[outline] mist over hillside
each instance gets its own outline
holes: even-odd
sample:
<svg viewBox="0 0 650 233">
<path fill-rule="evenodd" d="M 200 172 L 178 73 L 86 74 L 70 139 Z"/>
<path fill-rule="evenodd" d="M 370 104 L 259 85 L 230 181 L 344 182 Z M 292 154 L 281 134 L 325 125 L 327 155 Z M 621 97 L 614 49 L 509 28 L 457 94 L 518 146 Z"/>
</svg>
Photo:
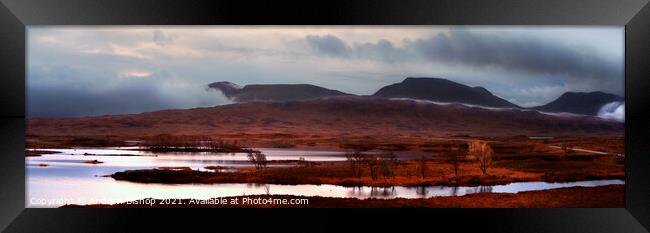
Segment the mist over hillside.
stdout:
<svg viewBox="0 0 650 233">
<path fill-rule="evenodd" d="M 439 78 L 415 77 L 407 77 L 401 82 L 382 87 L 371 96 L 360 96 L 364 97 L 373 97 L 395 99 L 402 99 L 425 100 L 437 103 L 455 103 L 490 108 L 513 108 L 525 110 L 535 110 L 545 113 L 572 114 L 593 116 L 620 121 L 624 121 L 624 106 L 623 98 L 619 96 L 602 92 L 566 92 L 557 99 L 547 104 L 530 108 L 521 107 L 495 95 L 485 88 L 479 86 L 472 87 L 445 79 Z M 226 97 L 236 102 L 241 103 L 259 101 L 264 101 L 276 102 L 306 100 L 339 96 L 354 96 L 354 95 L 309 84 L 255 84 L 243 86 L 227 81 L 222 81 L 209 84 L 210 88 L 218 90 Z M 619 108 L 622 102 L 623 108 Z"/>
</svg>

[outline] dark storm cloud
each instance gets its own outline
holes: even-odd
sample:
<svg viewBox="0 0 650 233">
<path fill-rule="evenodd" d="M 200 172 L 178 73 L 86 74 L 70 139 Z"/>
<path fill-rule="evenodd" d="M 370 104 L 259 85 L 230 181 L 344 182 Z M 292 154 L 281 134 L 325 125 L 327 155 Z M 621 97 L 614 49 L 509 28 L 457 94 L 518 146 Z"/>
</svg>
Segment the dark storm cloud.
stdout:
<svg viewBox="0 0 650 233">
<path fill-rule="evenodd" d="M 449 34 L 440 34 L 428 39 L 419 39 L 407 45 L 411 50 L 421 52 L 423 56 L 434 61 L 453 63 L 459 63 L 467 65 L 483 67 L 488 66 L 500 67 L 508 69 L 528 71 L 534 73 L 540 73 L 566 75 L 576 78 L 609 78 L 621 76 L 621 66 L 600 55 L 590 48 L 572 46 L 556 41 L 543 40 L 527 36 L 508 36 L 496 34 L 484 35 L 463 30 L 451 30 Z"/>
<path fill-rule="evenodd" d="M 570 45 L 559 41 L 519 35 L 477 33 L 462 29 L 453 29 L 446 33 L 439 33 L 431 37 L 413 40 L 405 40 L 402 46 L 398 47 L 386 40 L 381 40 L 375 43 L 348 44 L 333 35 L 321 36 L 309 36 L 305 38 L 308 45 L 312 47 L 314 51 L 343 58 L 354 58 L 378 60 L 386 62 L 394 62 L 427 61 L 448 64 L 455 64 L 480 68 L 493 67 L 506 70 L 521 71 L 537 74 L 558 75 L 563 75 L 569 78 L 579 78 L 610 79 L 622 76 L 622 61 L 617 61 L 599 54 L 594 48 L 583 46 Z"/>
<path fill-rule="evenodd" d="M 361 57 L 373 59 L 380 60 L 387 62 L 397 62 L 407 60 L 409 59 L 409 54 L 404 50 L 393 45 L 390 41 L 384 40 L 380 40 L 376 43 L 367 43 L 359 44 L 355 45 L 353 51 L 357 57 Z"/>
<path fill-rule="evenodd" d="M 206 99 L 199 101 L 188 102 L 181 100 L 172 100 L 173 95 L 169 96 L 164 95 L 169 94 L 155 89 L 145 89 L 133 86 L 123 86 L 104 92 L 98 92 L 93 90 L 55 86 L 34 86 L 29 89 L 27 98 L 29 99 L 28 110 L 28 116 L 33 117 L 71 117 L 101 115 L 112 114 L 123 114 L 138 113 L 166 109 L 206 107 L 229 102 L 223 99 L 220 103 Z M 193 89 L 182 89 L 182 91 L 191 91 L 199 95 L 203 92 L 209 93 L 209 90 Z M 212 92 L 210 98 L 215 99 L 222 99 L 218 93 Z"/>
<path fill-rule="evenodd" d="M 316 35 L 310 35 L 306 36 L 305 40 L 309 46 L 317 52 L 322 54 L 334 56 L 347 57 L 349 52 L 349 48 L 347 46 L 342 40 L 335 36 L 331 35 L 320 36 Z"/>
<path fill-rule="evenodd" d="M 34 86 L 29 88 L 28 96 L 29 102 L 28 107 L 28 115 L 32 117 L 71 117 L 95 115 L 136 113 L 161 109 L 169 108 L 168 104 L 160 101 L 152 90 L 127 89 L 110 91 L 104 93 L 86 89 L 64 87 L 58 86 L 54 87 L 50 86 Z"/>
<path fill-rule="evenodd" d="M 101 77 L 106 80 L 107 76 L 94 74 L 99 79 L 80 79 L 76 77 L 88 77 L 89 73 L 68 67 L 57 67 L 50 69 L 42 69 L 32 68 L 32 76 L 38 76 L 43 80 L 57 80 L 57 82 L 31 82 L 27 89 L 27 115 L 31 117 L 70 117 L 115 114 L 125 114 L 176 108 L 206 107 L 229 102 L 216 92 L 209 91 L 206 87 L 186 83 L 176 80 L 170 73 L 156 73 L 141 77 L 125 76 L 121 77 L 119 81 L 113 81 L 109 83 L 102 82 Z"/>
</svg>

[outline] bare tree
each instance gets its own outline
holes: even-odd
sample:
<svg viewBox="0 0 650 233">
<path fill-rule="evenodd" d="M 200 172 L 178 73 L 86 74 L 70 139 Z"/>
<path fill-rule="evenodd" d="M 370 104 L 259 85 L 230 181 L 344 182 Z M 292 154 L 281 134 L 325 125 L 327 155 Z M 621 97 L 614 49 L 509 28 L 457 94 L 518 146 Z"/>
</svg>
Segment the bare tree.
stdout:
<svg viewBox="0 0 650 233">
<path fill-rule="evenodd" d="M 460 165 L 464 158 L 467 154 L 468 152 L 468 148 L 467 144 L 462 144 L 462 145 L 455 147 L 450 148 L 450 149 L 443 154 L 445 156 L 445 160 L 450 164 L 454 173 L 455 177 L 458 177 L 460 172 Z"/>
<path fill-rule="evenodd" d="M 385 151 L 387 152 L 382 153 L 380 157 L 380 168 L 384 177 L 384 179 L 394 177 L 396 173 L 396 165 L 397 167 L 398 160 L 394 152 L 390 151 Z"/>
<path fill-rule="evenodd" d="M 494 152 L 487 142 L 481 141 L 474 141 L 469 144 L 469 153 L 470 153 L 476 157 L 479 167 L 483 174 L 487 174 L 487 169 L 491 166 L 492 162 L 492 156 Z"/>
<path fill-rule="evenodd" d="M 356 150 L 353 152 L 346 153 L 346 158 L 348 163 L 349 163 L 352 173 L 356 175 L 358 177 L 356 178 L 361 178 L 362 162 L 362 161 L 365 156 L 361 151 Z"/>
<path fill-rule="evenodd" d="M 266 158 L 266 155 L 258 151 L 251 151 L 250 153 L 249 151 L 247 157 L 250 162 L 254 164 L 256 169 L 262 169 L 267 167 L 267 164 L 268 162 Z"/>
<path fill-rule="evenodd" d="M 427 171 L 427 159 L 425 155 L 422 155 L 418 160 L 418 170 L 421 178 L 425 178 Z"/>
<path fill-rule="evenodd" d="M 376 180 L 378 178 L 378 174 L 379 162 L 377 156 L 373 154 L 368 154 L 370 155 L 366 155 L 363 159 L 363 162 L 368 168 L 369 169 L 372 180 Z"/>
</svg>

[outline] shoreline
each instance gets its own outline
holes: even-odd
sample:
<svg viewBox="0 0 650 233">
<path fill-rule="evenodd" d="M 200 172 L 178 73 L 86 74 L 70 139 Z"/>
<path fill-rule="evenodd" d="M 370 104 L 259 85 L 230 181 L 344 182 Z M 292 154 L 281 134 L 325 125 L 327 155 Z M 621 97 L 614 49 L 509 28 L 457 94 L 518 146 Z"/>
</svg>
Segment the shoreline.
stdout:
<svg viewBox="0 0 650 233">
<path fill-rule="evenodd" d="M 177 199 L 172 201 L 157 199 L 147 199 L 151 201 L 139 201 L 135 200 L 129 204 L 127 202 L 115 204 L 67 205 L 58 208 L 596 208 L 623 208 L 625 204 L 625 185 L 608 185 L 596 187 L 576 187 L 537 191 L 527 191 L 514 194 L 498 193 L 480 193 L 449 197 L 434 197 L 423 199 L 408 199 L 404 198 L 384 199 L 371 198 L 367 199 L 347 198 L 337 198 L 313 196 L 278 195 L 265 195 L 235 196 L 220 198 L 212 198 L 207 200 L 189 199 Z M 308 204 L 289 205 L 285 204 L 232 204 L 232 199 L 240 199 L 248 198 L 303 199 L 308 199 Z M 226 199 L 224 203 L 215 199 Z M 193 204 L 189 201 L 194 200 Z"/>
<path fill-rule="evenodd" d="M 524 135 L 496 136 L 485 136 L 475 135 L 463 137 L 436 135 L 391 135 L 380 138 L 370 139 L 367 135 L 351 136 L 336 135 L 331 137 L 316 137 L 305 135 L 293 135 L 289 138 L 275 137 L 265 134 L 255 134 L 219 135 L 208 136 L 220 140 L 225 140 L 239 143 L 243 148 L 264 149 L 291 149 L 311 151 L 349 151 L 356 146 L 371 147 L 376 149 L 410 153 L 439 149 L 440 146 L 462 143 L 472 140 L 484 140 L 508 150 L 510 146 L 525 146 L 542 143 L 551 146 L 561 146 L 565 145 L 585 149 L 608 153 L 624 153 L 624 135 L 580 136 L 557 136 L 550 139 L 531 139 Z M 63 148 L 99 149 L 109 147 L 122 147 L 145 146 L 137 143 L 131 143 L 132 139 L 140 139 L 140 137 L 130 136 L 88 135 L 31 135 L 26 138 L 26 148 L 34 149 Z"/>
</svg>

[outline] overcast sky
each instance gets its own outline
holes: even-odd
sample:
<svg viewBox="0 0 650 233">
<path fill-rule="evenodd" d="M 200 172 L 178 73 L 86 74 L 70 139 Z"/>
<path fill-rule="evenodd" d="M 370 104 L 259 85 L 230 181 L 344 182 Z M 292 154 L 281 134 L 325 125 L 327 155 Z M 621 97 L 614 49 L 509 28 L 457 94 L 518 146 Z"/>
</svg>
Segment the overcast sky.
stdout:
<svg viewBox="0 0 650 233">
<path fill-rule="evenodd" d="M 228 103 L 218 92 L 207 90 L 206 84 L 217 81 L 229 81 L 239 84 L 308 83 L 359 95 L 372 94 L 383 86 L 401 81 L 406 77 L 436 77 L 448 79 L 471 86 L 483 86 L 498 96 L 522 106 L 533 106 L 548 103 L 567 91 L 600 91 L 623 95 L 624 83 L 624 36 L 622 27 L 455 27 L 311 26 L 292 27 L 287 26 L 241 27 L 232 26 L 182 27 L 48 27 L 28 27 L 28 59 L 27 102 L 28 116 L 79 116 L 134 113 L 173 108 L 205 107 Z"/>
</svg>

